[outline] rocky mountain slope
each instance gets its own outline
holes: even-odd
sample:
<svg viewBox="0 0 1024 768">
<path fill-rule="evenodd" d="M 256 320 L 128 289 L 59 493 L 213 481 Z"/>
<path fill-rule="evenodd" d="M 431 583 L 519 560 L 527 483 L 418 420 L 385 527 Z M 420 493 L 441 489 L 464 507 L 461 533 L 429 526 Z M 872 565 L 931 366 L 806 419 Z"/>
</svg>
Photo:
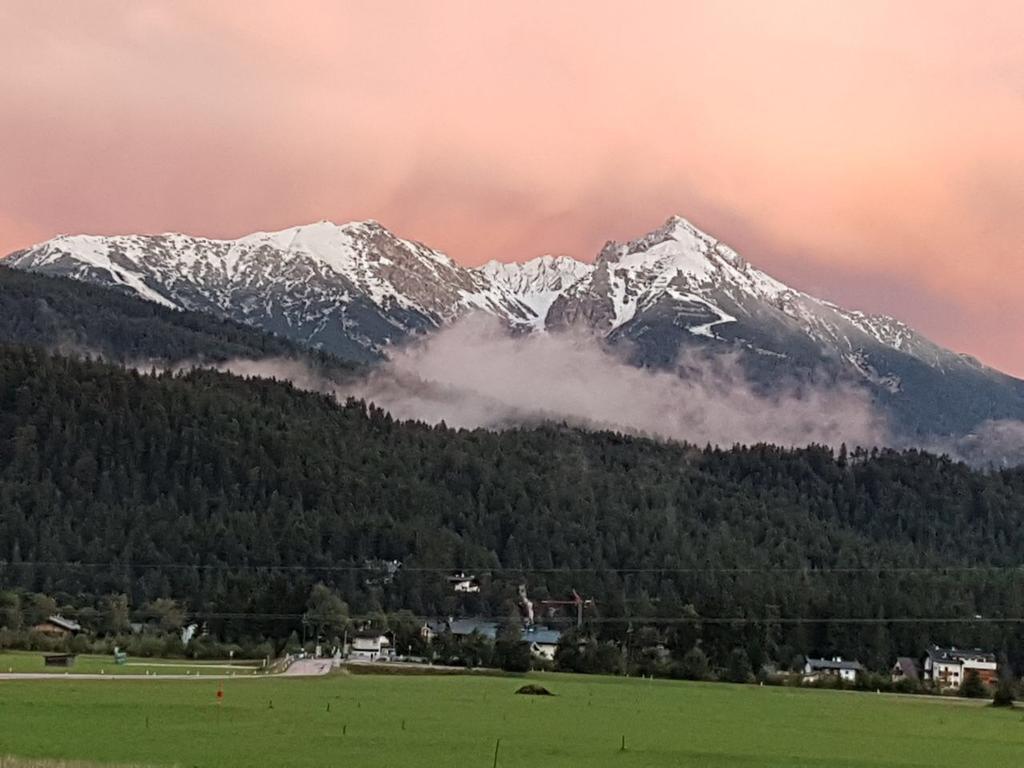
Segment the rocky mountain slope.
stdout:
<svg viewBox="0 0 1024 768">
<path fill-rule="evenodd" d="M 609 242 L 591 265 L 563 256 L 546 256 L 518 264 L 489 263 L 476 269 L 463 268 L 441 252 L 398 237 L 374 221 L 337 225 L 325 222 L 226 241 L 174 234 L 118 237 L 62 236 L 9 256 L 5 263 L 14 268 L 70 277 L 123 290 L 168 307 L 208 312 L 258 327 L 350 359 L 374 360 L 408 337 L 438 329 L 471 312 L 487 312 L 520 332 L 553 332 L 569 328 L 586 329 L 613 344 L 627 344 L 634 363 L 671 367 L 690 351 L 726 351 L 738 355 L 751 381 L 768 392 L 776 383 L 851 381 L 868 388 L 903 436 L 966 434 L 986 420 L 1024 419 L 1024 383 L 986 367 L 975 360 L 940 347 L 897 320 L 845 309 L 788 287 L 750 265 L 732 249 L 677 216 L 658 229 L 627 243 Z"/>
<path fill-rule="evenodd" d="M 507 291 L 491 282 L 483 273 L 462 268 L 445 255 L 423 245 L 398 238 L 374 221 L 341 225 L 323 222 L 270 233 L 257 233 L 233 241 L 204 239 L 176 234 L 113 237 L 63 236 L 9 257 L 5 263 L 11 267 L 75 278 L 125 290 L 168 307 L 210 312 L 258 327 L 349 358 L 363 360 L 378 358 L 385 348 L 411 334 L 438 327 L 471 310 L 488 312 L 516 322 L 531 322 L 536 315 Z"/>
<path fill-rule="evenodd" d="M 261 330 L 206 313 L 174 310 L 136 296 L 70 279 L 30 273 L 0 266 L 0 345 L 32 346 L 67 356 L 96 358 L 140 368 L 219 364 L 233 360 L 272 359 L 282 362 L 293 360 L 323 376 L 338 380 L 359 373 L 361 367 Z"/>
</svg>

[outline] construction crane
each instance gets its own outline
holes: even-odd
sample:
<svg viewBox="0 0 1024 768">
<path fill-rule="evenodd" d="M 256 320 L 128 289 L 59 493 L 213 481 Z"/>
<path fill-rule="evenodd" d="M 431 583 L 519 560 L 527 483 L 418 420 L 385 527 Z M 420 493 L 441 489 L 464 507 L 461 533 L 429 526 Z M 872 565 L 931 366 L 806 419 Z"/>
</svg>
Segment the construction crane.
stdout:
<svg viewBox="0 0 1024 768">
<path fill-rule="evenodd" d="M 595 605 L 594 599 L 584 599 L 574 588 L 572 591 L 572 599 L 568 600 L 545 600 L 539 601 L 539 605 L 552 610 L 559 607 L 572 606 L 576 607 L 577 621 L 577 628 L 582 627 L 584 609 L 591 608 Z"/>
</svg>

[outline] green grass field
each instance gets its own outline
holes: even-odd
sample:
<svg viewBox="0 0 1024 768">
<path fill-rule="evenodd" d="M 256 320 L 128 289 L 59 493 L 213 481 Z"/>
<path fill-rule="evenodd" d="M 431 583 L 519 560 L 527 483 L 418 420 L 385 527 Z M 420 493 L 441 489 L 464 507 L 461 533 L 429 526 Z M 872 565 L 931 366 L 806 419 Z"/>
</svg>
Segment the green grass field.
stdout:
<svg viewBox="0 0 1024 768">
<path fill-rule="evenodd" d="M 507 768 L 569 767 L 750 766 L 1019 766 L 1024 758 L 1024 719 L 1020 710 L 996 710 L 979 703 L 843 692 L 548 675 L 533 676 L 557 694 L 554 698 L 513 695 L 522 680 L 500 677 L 364 675 L 339 674 L 325 678 L 275 678 L 226 680 L 222 705 L 216 702 L 216 681 L 0 681 L 0 754 L 132 764 L 225 767 L 371 766 L 378 768 L 492 767 L 496 739 L 501 739 L 497 765 Z"/>
<path fill-rule="evenodd" d="M 73 674 L 142 675 L 190 674 L 221 675 L 235 673 L 239 675 L 254 673 L 256 662 L 229 663 L 225 661 L 206 662 L 181 659 L 150 659 L 129 657 L 126 665 L 116 665 L 112 656 L 100 655 L 78 655 L 72 667 L 45 667 L 43 660 L 44 652 L 0 652 L 0 672 Z"/>
</svg>

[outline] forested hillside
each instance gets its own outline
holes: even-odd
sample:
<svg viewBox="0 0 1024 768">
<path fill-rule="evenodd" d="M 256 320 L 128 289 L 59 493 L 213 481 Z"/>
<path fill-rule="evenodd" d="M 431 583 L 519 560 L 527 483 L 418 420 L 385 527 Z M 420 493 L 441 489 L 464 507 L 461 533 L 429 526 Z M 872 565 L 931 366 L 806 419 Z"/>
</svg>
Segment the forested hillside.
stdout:
<svg viewBox="0 0 1024 768">
<path fill-rule="evenodd" d="M 77 356 L 89 356 L 135 364 L 151 361 L 221 361 L 233 358 L 301 357 L 317 365 L 338 369 L 343 363 L 300 347 L 295 343 L 243 325 L 202 313 L 173 310 L 112 289 L 93 286 L 69 279 L 28 273 L 0 266 L 0 343 L 38 346 Z"/>
<path fill-rule="evenodd" d="M 942 458 L 916 453 L 785 450 L 764 446 L 719 450 L 551 427 L 495 433 L 400 423 L 361 403 L 343 404 L 275 382 L 249 381 L 207 371 L 156 377 L 22 348 L 4 348 L 0 361 L 0 587 L 54 594 L 63 605 L 99 605 L 104 595 L 126 593 L 133 608 L 163 596 L 180 600 L 196 615 L 215 614 L 210 630 L 228 638 L 286 634 L 296 628 L 311 586 L 321 580 L 341 594 L 354 617 L 406 609 L 417 615 L 508 616 L 517 585 L 526 582 L 532 598 L 565 597 L 574 588 L 597 601 L 589 628 L 604 638 L 637 633 L 680 656 L 699 642 L 721 664 L 738 644 L 756 661 L 788 661 L 797 653 L 842 653 L 881 667 L 897 652 L 918 654 L 927 642 L 982 643 L 1017 652 L 1017 623 L 979 623 L 974 618 L 1024 617 L 1021 563 L 1024 558 L 1024 470 L 981 474 Z M 445 577 L 458 568 L 480 575 L 481 594 L 454 595 Z M 402 561 L 394 579 L 377 562 Z M 911 617 L 954 621 L 905 623 Z"/>
</svg>

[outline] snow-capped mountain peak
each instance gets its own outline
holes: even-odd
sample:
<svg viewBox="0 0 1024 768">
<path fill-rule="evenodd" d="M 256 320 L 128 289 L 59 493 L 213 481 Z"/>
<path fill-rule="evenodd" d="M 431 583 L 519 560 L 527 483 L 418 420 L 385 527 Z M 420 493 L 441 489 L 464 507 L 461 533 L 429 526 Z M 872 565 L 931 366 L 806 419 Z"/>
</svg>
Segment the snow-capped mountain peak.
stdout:
<svg viewBox="0 0 1024 768">
<path fill-rule="evenodd" d="M 750 266 L 736 251 L 696 227 L 683 217 L 673 215 L 664 225 L 641 237 L 625 243 L 611 242 L 606 244 L 598 258 L 598 263 L 608 263 L 614 269 L 624 268 L 637 272 L 662 276 L 662 282 L 671 281 L 675 276 L 685 275 L 692 280 L 707 282 L 720 278 L 763 296 L 774 296 L 793 290 Z"/>
<path fill-rule="evenodd" d="M 543 329 L 549 308 L 556 298 L 572 285 L 591 273 L 594 266 L 563 255 L 544 255 L 525 262 L 506 263 L 491 261 L 478 268 L 479 272 L 486 276 L 493 285 L 504 288 L 532 311 L 534 317 L 522 324 L 537 329 Z"/>
<path fill-rule="evenodd" d="M 909 421 L 922 418 L 907 389 L 928 381 L 963 413 L 999 414 L 962 386 L 996 386 L 989 398 L 1024 398 L 1020 383 L 942 348 L 893 318 L 848 310 L 793 289 L 747 263 L 735 250 L 676 215 L 654 230 L 629 242 L 609 242 L 591 264 L 565 256 L 542 256 L 519 264 L 491 262 L 473 270 L 461 266 L 440 251 L 394 234 L 374 220 L 337 224 L 327 220 L 227 241 L 177 234 L 116 236 L 64 235 L 7 257 L 8 266 L 80 279 L 128 291 L 168 307 L 206 311 L 257 326 L 346 357 L 369 360 L 385 355 L 390 345 L 443 326 L 471 312 L 486 312 L 519 331 L 553 331 L 579 325 L 613 343 L 628 342 L 632 354 L 641 364 L 672 366 L 686 348 L 710 346 L 743 356 L 755 377 L 762 374 L 768 384 L 781 374 L 826 370 L 829 377 L 857 379 L 883 399 L 902 398 Z"/>
<path fill-rule="evenodd" d="M 406 336 L 440 326 L 469 311 L 486 311 L 517 325 L 535 322 L 536 314 L 501 285 L 494 285 L 481 273 L 461 267 L 443 253 L 418 242 L 400 238 L 373 220 L 341 224 L 322 221 L 275 231 L 254 233 L 231 241 L 176 234 L 113 236 L 64 236 L 11 255 L 6 262 L 10 266 L 76 278 L 135 292 L 144 298 L 176 308 L 214 312 L 356 358 L 371 358 L 380 354 L 386 346 Z"/>
<path fill-rule="evenodd" d="M 525 293 L 536 291 L 562 290 L 592 271 L 594 266 L 565 255 L 544 255 L 522 262 L 506 262 L 490 261 L 478 268 L 482 272 L 495 281 L 503 284 L 516 293 Z"/>
</svg>

